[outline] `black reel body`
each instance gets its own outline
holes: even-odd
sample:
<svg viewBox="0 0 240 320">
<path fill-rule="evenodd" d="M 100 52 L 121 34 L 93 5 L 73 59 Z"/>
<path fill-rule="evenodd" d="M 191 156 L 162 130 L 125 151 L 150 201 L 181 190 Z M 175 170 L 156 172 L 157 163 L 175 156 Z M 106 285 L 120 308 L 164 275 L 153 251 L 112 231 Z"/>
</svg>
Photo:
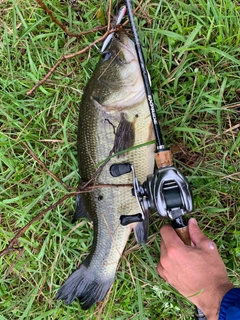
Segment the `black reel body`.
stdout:
<svg viewBox="0 0 240 320">
<path fill-rule="evenodd" d="M 147 197 L 149 204 L 149 208 L 155 209 L 162 217 L 167 217 L 173 220 L 187 213 L 192 211 L 193 207 L 192 195 L 187 181 L 180 171 L 173 167 L 164 167 L 159 169 L 153 174 L 148 176 L 146 181 L 143 184 L 144 188 L 146 191 Z"/>
<path fill-rule="evenodd" d="M 144 220 L 144 212 L 147 210 L 152 209 L 158 212 L 161 217 L 168 218 L 175 220 L 181 217 L 186 213 L 191 212 L 193 207 L 192 196 L 188 183 L 184 176 L 174 166 L 160 168 L 153 174 L 148 176 L 146 181 L 141 185 L 135 174 L 134 166 L 128 163 L 116 164 L 111 166 L 110 171 L 111 175 L 115 177 L 131 172 L 133 175 L 133 186 L 132 193 L 136 198 L 141 214 L 129 216 L 122 215 L 120 219 L 122 225 L 126 225 L 134 222 L 138 222 Z"/>
</svg>

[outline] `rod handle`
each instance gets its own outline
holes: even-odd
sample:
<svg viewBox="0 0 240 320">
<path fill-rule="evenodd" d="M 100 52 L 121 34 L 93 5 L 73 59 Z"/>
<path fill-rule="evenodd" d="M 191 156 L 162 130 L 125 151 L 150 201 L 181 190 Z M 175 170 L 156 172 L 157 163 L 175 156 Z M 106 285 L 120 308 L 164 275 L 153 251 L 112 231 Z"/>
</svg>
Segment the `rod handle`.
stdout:
<svg viewBox="0 0 240 320">
<path fill-rule="evenodd" d="M 184 243 L 186 245 L 190 246 L 191 244 L 191 242 L 189 234 L 188 226 L 184 227 L 176 229 L 175 230 L 179 237 Z"/>
<path fill-rule="evenodd" d="M 192 246 L 191 245 L 191 241 L 189 233 L 188 225 L 184 217 L 182 216 L 172 221 L 172 226 L 175 230 L 179 237 L 184 243 L 186 245 Z M 207 320 L 207 319 L 203 312 L 196 306 L 195 307 L 195 320 Z"/>
<path fill-rule="evenodd" d="M 172 226 L 175 230 L 179 237 L 184 243 L 186 245 L 192 246 L 191 245 L 191 241 L 190 239 L 188 226 L 186 221 L 184 217 L 182 216 L 177 218 L 172 221 Z"/>
<path fill-rule="evenodd" d="M 157 167 L 160 168 L 170 166 L 174 165 L 173 164 L 171 151 L 170 150 L 166 148 L 166 149 L 161 150 L 155 153 L 155 159 Z"/>
</svg>

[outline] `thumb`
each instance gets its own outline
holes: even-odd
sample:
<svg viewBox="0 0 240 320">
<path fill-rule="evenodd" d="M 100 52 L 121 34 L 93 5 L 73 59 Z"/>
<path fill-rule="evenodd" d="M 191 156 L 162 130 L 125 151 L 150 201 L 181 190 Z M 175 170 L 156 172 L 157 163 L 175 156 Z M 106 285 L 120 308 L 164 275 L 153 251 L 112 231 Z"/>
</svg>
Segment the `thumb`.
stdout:
<svg viewBox="0 0 240 320">
<path fill-rule="evenodd" d="M 201 230 L 198 226 L 197 222 L 195 218 L 191 218 L 188 223 L 189 232 L 190 238 L 194 245 L 198 246 L 199 244 L 205 240 L 209 240 L 208 239 Z"/>
</svg>

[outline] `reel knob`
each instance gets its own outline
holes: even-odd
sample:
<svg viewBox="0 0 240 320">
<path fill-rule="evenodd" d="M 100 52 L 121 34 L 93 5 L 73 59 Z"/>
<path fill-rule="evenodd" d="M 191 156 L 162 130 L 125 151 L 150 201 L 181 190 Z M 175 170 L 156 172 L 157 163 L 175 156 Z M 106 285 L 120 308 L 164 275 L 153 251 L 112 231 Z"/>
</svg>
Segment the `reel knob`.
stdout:
<svg viewBox="0 0 240 320">
<path fill-rule="evenodd" d="M 132 171 L 132 168 L 130 163 L 117 163 L 112 165 L 111 165 L 109 170 L 111 175 L 114 177 L 118 177 L 124 174 L 129 173 Z"/>
<path fill-rule="evenodd" d="M 125 226 L 129 224 L 143 221 L 142 215 L 140 212 L 139 214 L 131 215 L 121 215 L 120 218 L 120 222 L 122 226 Z"/>
</svg>

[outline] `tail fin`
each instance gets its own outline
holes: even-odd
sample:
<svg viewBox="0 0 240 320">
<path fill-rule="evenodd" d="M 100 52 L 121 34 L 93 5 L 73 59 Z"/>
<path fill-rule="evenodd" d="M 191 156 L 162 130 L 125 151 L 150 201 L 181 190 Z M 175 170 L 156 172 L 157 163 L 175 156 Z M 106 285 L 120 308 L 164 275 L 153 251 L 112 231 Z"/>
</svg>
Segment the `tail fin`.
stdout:
<svg viewBox="0 0 240 320">
<path fill-rule="evenodd" d="M 57 293 L 56 298 L 58 300 L 63 300 L 66 304 L 70 304 L 74 299 L 78 298 L 80 302 L 82 309 L 86 310 L 86 309 L 90 308 L 93 304 L 102 300 L 103 300 L 106 294 L 110 288 L 114 280 L 114 276 L 108 279 L 99 278 L 95 278 L 93 273 L 82 263 L 79 268 L 68 278 L 62 286 Z"/>
</svg>

